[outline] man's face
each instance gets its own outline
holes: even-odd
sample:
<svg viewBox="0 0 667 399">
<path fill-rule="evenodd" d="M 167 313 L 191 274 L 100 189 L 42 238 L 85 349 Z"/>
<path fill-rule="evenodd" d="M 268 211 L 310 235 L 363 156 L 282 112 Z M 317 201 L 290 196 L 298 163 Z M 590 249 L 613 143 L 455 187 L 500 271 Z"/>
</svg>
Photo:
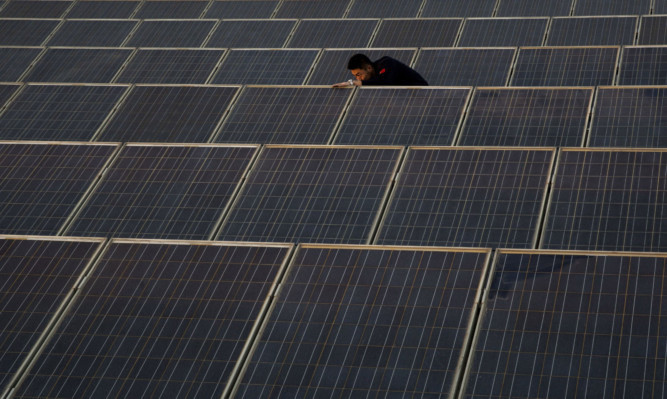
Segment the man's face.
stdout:
<svg viewBox="0 0 667 399">
<path fill-rule="evenodd" d="M 364 65 L 364 68 L 352 69 L 349 71 L 354 75 L 357 80 L 364 81 L 369 79 L 374 76 L 374 71 L 371 65 Z"/>
</svg>

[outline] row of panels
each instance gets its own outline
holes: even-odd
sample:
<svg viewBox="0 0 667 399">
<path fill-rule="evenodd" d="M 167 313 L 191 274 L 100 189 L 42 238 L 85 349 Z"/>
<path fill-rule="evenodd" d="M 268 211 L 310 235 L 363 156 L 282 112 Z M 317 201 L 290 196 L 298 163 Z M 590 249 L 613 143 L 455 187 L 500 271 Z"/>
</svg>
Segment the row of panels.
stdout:
<svg viewBox="0 0 667 399">
<path fill-rule="evenodd" d="M 205 143 L 377 145 L 414 145 L 600 147 L 658 148 L 667 146 L 667 86 L 640 87 L 518 88 L 386 88 L 336 89 L 318 86 L 211 86 L 96 85 L 9 84 L 0 86 L 0 104 L 8 101 L 3 111 L 0 107 L 0 140 Z"/>
<path fill-rule="evenodd" d="M 374 395 L 380 397 L 597 397 L 602 394 L 624 397 L 662 397 L 666 383 L 660 376 L 666 371 L 663 293 L 667 258 L 662 254 L 565 252 L 498 250 L 493 260 L 489 249 L 465 249 L 413 247 L 304 245 L 273 244 L 114 240 L 103 246 L 103 240 L 0 236 L 0 274 L 9 277 L 0 288 L 3 310 L 0 392 L 12 390 L 10 397 L 174 397 L 243 398 L 352 397 Z"/>
<path fill-rule="evenodd" d="M 433 0 L 404 1 L 400 0 L 327 0 L 309 1 L 299 0 L 211 1 L 96 1 L 37 1 L 16 0 L 0 2 L 0 17 L 37 18 L 135 18 L 144 19 L 167 18 L 365 18 L 464 17 L 478 17 L 600 15 L 667 14 L 667 3 L 663 0 L 638 0 L 634 1 L 616 0 L 543 0 L 539 2 L 527 0 L 471 0 L 464 2 Z"/>
<path fill-rule="evenodd" d="M 655 16 L 631 16 L 551 18 L 408 19 L 296 20 L 292 19 L 270 20 L 70 20 L 48 19 L 0 19 L 0 45 L 31 46 L 147 47 L 267 48 L 388 47 L 449 47 L 571 45 L 666 45 L 667 15 Z"/>
<path fill-rule="evenodd" d="M 557 153 L 553 148 L 411 147 L 405 153 L 402 147 L 328 146 L 267 146 L 260 150 L 257 146 L 195 145 L 116 145 L 112 144 L 24 143 L 3 143 L 0 147 L 0 165 L 5 173 L 0 180 L 0 233 L 138 238 L 201 239 L 250 241 L 401 245 L 426 245 L 556 249 L 662 251 L 667 250 L 667 223 L 664 218 L 666 150 L 592 150 L 565 148 Z"/>
</svg>

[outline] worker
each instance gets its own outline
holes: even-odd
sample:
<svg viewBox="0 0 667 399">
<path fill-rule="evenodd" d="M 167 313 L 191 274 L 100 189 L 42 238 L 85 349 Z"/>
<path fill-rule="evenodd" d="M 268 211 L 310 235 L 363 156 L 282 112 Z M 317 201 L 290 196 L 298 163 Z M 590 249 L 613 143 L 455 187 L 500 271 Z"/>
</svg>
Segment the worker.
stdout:
<svg viewBox="0 0 667 399">
<path fill-rule="evenodd" d="M 337 88 L 366 85 L 385 85 L 408 86 L 427 86 L 428 84 L 420 74 L 408 66 L 393 58 L 385 56 L 373 62 L 364 54 L 355 54 L 350 59 L 348 63 L 348 68 L 355 78 L 347 81 L 332 85 Z"/>
</svg>

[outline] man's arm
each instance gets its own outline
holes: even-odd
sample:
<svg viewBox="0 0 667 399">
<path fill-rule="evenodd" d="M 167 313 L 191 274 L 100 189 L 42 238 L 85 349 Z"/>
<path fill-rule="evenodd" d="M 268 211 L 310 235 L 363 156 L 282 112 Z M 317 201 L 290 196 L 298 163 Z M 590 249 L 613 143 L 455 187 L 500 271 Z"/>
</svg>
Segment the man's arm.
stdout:
<svg viewBox="0 0 667 399">
<path fill-rule="evenodd" d="M 333 85 L 332 86 L 332 87 L 337 88 L 343 88 L 348 87 L 361 86 L 361 81 L 357 80 L 350 79 L 349 81 L 337 83 Z"/>
</svg>

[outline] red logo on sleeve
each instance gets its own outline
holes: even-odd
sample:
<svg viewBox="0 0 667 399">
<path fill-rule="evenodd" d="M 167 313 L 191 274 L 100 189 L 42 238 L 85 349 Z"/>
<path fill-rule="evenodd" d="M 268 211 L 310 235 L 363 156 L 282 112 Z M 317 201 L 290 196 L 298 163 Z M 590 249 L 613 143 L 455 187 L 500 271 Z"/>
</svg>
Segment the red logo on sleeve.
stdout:
<svg viewBox="0 0 667 399">
<path fill-rule="evenodd" d="M 384 69 L 380 70 L 379 74 L 384 74 L 386 71 L 386 69 L 382 68 Z"/>
</svg>

